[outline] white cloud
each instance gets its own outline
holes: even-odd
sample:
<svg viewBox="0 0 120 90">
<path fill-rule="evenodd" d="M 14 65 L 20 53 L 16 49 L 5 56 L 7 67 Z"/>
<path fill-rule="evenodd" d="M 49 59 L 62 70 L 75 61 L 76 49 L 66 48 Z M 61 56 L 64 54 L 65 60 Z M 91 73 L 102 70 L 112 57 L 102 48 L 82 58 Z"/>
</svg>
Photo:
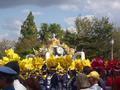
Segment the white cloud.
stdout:
<svg viewBox="0 0 120 90">
<path fill-rule="evenodd" d="M 0 40 L 6 39 L 9 40 L 17 40 L 19 35 L 15 33 L 5 32 L 1 32 L 0 35 Z"/>
<path fill-rule="evenodd" d="M 28 14 L 31 10 L 34 16 L 38 16 L 43 15 L 43 13 L 39 11 L 36 11 L 28 9 L 25 9 L 21 11 L 26 14 Z"/>
<path fill-rule="evenodd" d="M 78 11 L 80 9 L 75 5 L 61 5 L 58 7 L 62 10 L 67 11 Z"/>
<path fill-rule="evenodd" d="M 75 4 L 79 2 L 80 1 L 82 0 L 2 0 L 0 3 L 0 8 L 6 8 L 13 7 L 21 5 L 36 5 L 40 7 L 45 7 L 54 6 L 66 4 Z"/>
<path fill-rule="evenodd" d="M 29 13 L 31 11 L 28 9 L 24 9 L 23 8 L 22 13 Z"/>
<path fill-rule="evenodd" d="M 1 40 L 8 37 L 10 35 L 7 33 L 2 34 L 0 36 L 0 40 Z"/>
<path fill-rule="evenodd" d="M 71 26 L 67 28 L 67 30 L 73 33 L 77 33 L 76 28 L 73 26 Z"/>
<path fill-rule="evenodd" d="M 69 18 L 65 18 L 64 21 L 69 25 L 73 26 L 75 22 L 76 17 L 67 17 Z"/>
<path fill-rule="evenodd" d="M 18 30 L 20 30 L 22 23 L 23 22 L 19 20 L 15 20 L 13 23 L 13 25 L 17 25 L 14 27 Z"/>
<path fill-rule="evenodd" d="M 43 13 L 36 11 L 35 13 L 33 10 L 33 15 L 38 16 L 43 14 Z"/>
<path fill-rule="evenodd" d="M 120 12 L 120 0 L 1 0 L 0 4 L 0 8 L 7 8 L 16 6 L 21 5 L 35 5 L 41 7 L 45 7 L 56 6 L 54 7 L 59 8 L 63 10 L 76 11 L 81 11 L 79 12 L 77 13 L 79 14 L 93 14 L 98 17 L 105 16 L 107 16 L 111 18 L 111 20 L 119 24 L 120 24 L 120 20 L 119 22 L 120 16 L 119 18 Z M 37 16 L 42 14 L 44 14 L 38 11 L 33 11 L 36 16 L 37 14 Z M 27 11 L 29 11 L 28 9 Z"/>
<path fill-rule="evenodd" d="M 20 20 L 15 19 L 13 20 L 8 20 L 2 23 L 0 27 L 1 27 L 2 31 L 1 29 L 0 38 L 0 39 L 4 39 L 2 38 L 12 40 L 17 40 L 20 35 L 20 30 L 22 23 L 22 21 Z"/>
<path fill-rule="evenodd" d="M 95 15 L 84 15 L 86 16 L 81 16 L 81 18 L 85 18 L 85 17 L 89 19 L 90 20 L 92 20 L 94 16 Z"/>
<path fill-rule="evenodd" d="M 119 22 L 120 18 L 119 16 L 120 12 L 120 0 L 99 0 L 101 1 L 97 0 L 87 0 L 87 3 L 86 4 L 88 5 L 84 5 L 87 12 L 90 13 L 91 13 L 98 17 L 105 16 L 109 17 L 111 19 L 109 20 L 116 24 L 119 25 L 120 25 L 120 20 Z"/>
<path fill-rule="evenodd" d="M 4 29 L 9 30 L 15 30 L 19 31 L 21 27 L 22 23 L 22 21 L 20 20 L 9 20 L 11 21 L 6 21 L 0 26 Z"/>
<path fill-rule="evenodd" d="M 64 20 L 68 25 L 73 26 L 75 25 L 75 21 L 77 17 L 67 17 L 69 18 L 65 18 Z M 80 16 L 81 18 L 85 18 L 86 17 L 91 20 L 93 20 L 91 19 L 95 16 L 93 15 L 87 15 L 83 16 Z"/>
<path fill-rule="evenodd" d="M 120 11 L 120 2 L 116 1 L 112 3 L 112 8 L 115 9 L 119 9 Z"/>
<path fill-rule="evenodd" d="M 76 33 L 75 23 L 76 17 L 67 17 L 69 18 L 65 18 L 64 20 L 67 24 L 68 25 L 67 30 L 69 30 L 71 32 Z M 85 18 L 86 17 L 91 20 L 93 19 L 94 15 L 87 15 L 83 16 L 79 16 L 82 18 Z"/>
</svg>

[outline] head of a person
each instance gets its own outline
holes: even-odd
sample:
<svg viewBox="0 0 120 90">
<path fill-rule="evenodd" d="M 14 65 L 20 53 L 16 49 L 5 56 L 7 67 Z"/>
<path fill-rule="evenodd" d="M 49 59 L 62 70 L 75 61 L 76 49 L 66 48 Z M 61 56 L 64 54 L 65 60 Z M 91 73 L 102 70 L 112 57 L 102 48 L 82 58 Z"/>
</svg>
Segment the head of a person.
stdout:
<svg viewBox="0 0 120 90">
<path fill-rule="evenodd" d="M 86 74 L 80 73 L 82 74 L 79 74 L 76 78 L 76 82 L 75 83 L 77 87 L 77 90 L 89 88 L 90 87 L 90 83 Z"/>
<path fill-rule="evenodd" d="M 10 85 L 12 85 L 12 84 L 14 80 L 14 76 L 8 74 L 2 73 L 0 73 L 0 88 L 4 88 Z"/>
<path fill-rule="evenodd" d="M 12 62 L 7 62 L 9 63 L 5 64 L 5 66 L 10 68 L 17 72 L 18 76 L 20 72 L 20 68 L 19 65 L 17 61 L 10 61 Z"/>
<path fill-rule="evenodd" d="M 83 67 L 83 73 L 87 75 L 92 71 L 92 68 L 88 66 L 84 66 L 86 67 Z"/>
<path fill-rule="evenodd" d="M 89 79 L 89 81 L 91 85 L 98 84 L 98 82 L 100 78 L 100 76 L 98 72 L 97 71 L 93 71 L 88 74 L 90 75 L 87 75 Z"/>
<path fill-rule="evenodd" d="M 1 66 L 0 69 L 0 88 L 4 88 L 12 85 L 14 80 L 14 76 L 17 75 L 17 72 L 10 68 L 5 66 Z"/>
<path fill-rule="evenodd" d="M 68 72 L 71 77 L 74 76 L 76 76 L 76 71 L 75 70 L 71 70 Z"/>
</svg>

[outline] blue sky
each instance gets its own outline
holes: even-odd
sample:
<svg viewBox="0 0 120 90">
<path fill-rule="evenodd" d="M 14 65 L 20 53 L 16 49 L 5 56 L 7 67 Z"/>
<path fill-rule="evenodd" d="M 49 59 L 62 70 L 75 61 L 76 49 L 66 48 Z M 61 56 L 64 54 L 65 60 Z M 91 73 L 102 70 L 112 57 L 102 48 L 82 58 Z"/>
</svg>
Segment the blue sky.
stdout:
<svg viewBox="0 0 120 90">
<path fill-rule="evenodd" d="M 108 16 L 109 17 L 111 22 L 112 22 L 116 25 L 120 25 L 120 16 L 119 18 L 120 12 L 120 0 L 1 0 L 0 3 L 0 39 L 4 39 L 2 38 L 13 40 L 17 40 L 17 39 L 20 35 L 20 27 L 22 23 L 26 18 L 30 10 L 31 11 L 32 11 L 35 17 L 35 21 L 38 28 L 39 28 L 41 23 L 57 23 L 61 24 L 62 27 L 65 28 L 73 29 L 74 31 L 74 21 L 77 16 L 80 15 L 83 17 L 87 16 L 89 18 L 93 16 L 100 17 L 104 16 Z"/>
</svg>

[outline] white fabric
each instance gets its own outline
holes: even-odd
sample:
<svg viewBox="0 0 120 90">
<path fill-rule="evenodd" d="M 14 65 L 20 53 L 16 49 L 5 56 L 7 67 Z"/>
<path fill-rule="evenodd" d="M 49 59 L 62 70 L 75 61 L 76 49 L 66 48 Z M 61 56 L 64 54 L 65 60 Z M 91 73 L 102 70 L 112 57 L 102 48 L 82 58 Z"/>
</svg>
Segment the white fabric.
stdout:
<svg viewBox="0 0 120 90">
<path fill-rule="evenodd" d="M 85 60 L 85 54 L 82 50 L 81 53 L 81 60 Z"/>
<path fill-rule="evenodd" d="M 45 54 L 45 58 L 48 59 L 50 58 L 50 53 L 48 52 Z"/>
<path fill-rule="evenodd" d="M 16 79 L 16 81 L 15 79 L 13 84 L 15 89 L 16 90 L 28 90 L 19 82 L 20 81 Z"/>
<path fill-rule="evenodd" d="M 103 90 L 98 84 L 94 84 L 94 85 L 90 87 L 90 90 Z"/>
<path fill-rule="evenodd" d="M 87 89 L 79 89 L 82 90 L 90 90 L 90 88 L 85 88 Z"/>
</svg>

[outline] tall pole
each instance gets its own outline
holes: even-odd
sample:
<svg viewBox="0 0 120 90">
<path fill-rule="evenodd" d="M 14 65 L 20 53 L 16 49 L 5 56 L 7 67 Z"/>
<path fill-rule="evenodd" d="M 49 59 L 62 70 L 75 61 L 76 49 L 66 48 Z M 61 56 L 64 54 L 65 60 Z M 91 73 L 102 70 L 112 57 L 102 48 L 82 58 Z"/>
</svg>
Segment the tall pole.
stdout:
<svg viewBox="0 0 120 90">
<path fill-rule="evenodd" d="M 113 52 L 114 40 L 112 38 L 111 43 L 111 60 L 113 60 L 114 56 Z"/>
</svg>

